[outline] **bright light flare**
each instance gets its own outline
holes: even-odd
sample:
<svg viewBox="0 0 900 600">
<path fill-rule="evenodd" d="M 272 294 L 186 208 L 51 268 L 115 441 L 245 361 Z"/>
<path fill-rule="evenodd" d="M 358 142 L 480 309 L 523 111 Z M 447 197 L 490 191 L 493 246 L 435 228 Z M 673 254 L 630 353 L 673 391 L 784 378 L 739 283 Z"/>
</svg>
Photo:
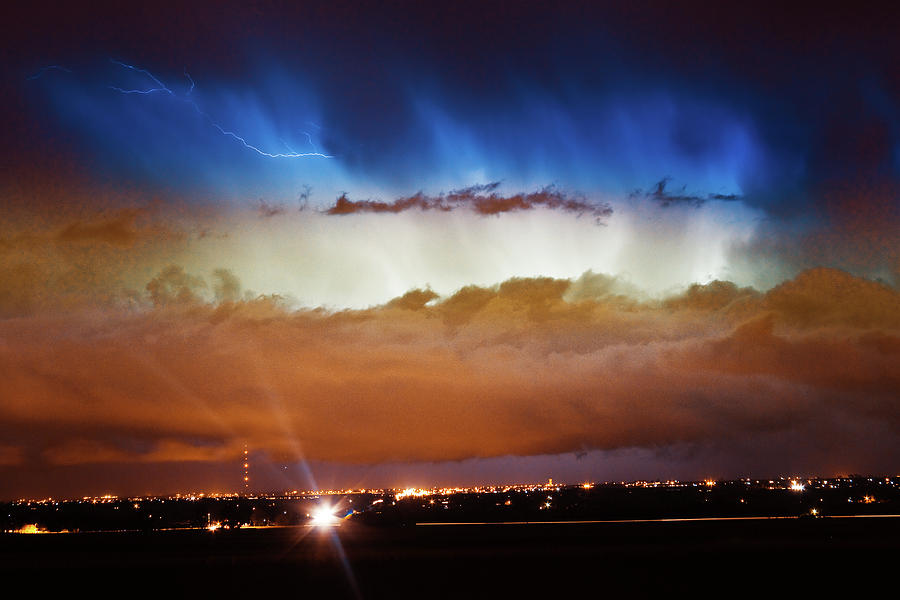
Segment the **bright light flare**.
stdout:
<svg viewBox="0 0 900 600">
<path fill-rule="evenodd" d="M 338 517 L 334 515 L 334 508 L 327 506 L 319 506 L 312 512 L 311 524 L 316 527 L 327 527 L 336 525 L 339 521 Z"/>
<path fill-rule="evenodd" d="M 805 485 L 800 483 L 796 480 L 792 480 L 790 486 L 791 491 L 799 492 L 803 491 L 805 489 Z"/>
</svg>

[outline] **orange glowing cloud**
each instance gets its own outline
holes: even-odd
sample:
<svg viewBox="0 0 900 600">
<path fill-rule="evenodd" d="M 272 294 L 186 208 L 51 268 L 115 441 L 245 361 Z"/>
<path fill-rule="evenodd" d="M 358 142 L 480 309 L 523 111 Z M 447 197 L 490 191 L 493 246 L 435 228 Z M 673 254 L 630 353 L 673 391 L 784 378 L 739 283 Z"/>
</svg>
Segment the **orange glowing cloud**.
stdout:
<svg viewBox="0 0 900 600">
<path fill-rule="evenodd" d="M 154 302 L 139 308 L 34 316 L 0 322 L 0 370 L 7 374 L 0 386 L 5 401 L 0 410 L 5 435 L 28 430 L 28 439 L 15 440 L 52 464 L 69 465 L 98 462 L 214 461 L 238 455 L 241 439 L 273 456 L 362 463 L 396 460 L 428 461 L 706 442 L 789 429 L 827 413 L 837 422 L 877 420 L 900 432 L 900 416 L 895 401 L 900 388 L 900 294 L 885 286 L 831 270 L 810 271 L 764 294 L 718 281 L 660 301 L 637 301 L 616 293 L 611 279 L 589 274 L 575 282 L 551 279 L 514 279 L 493 287 L 468 287 L 443 300 L 430 291 L 415 290 L 380 307 L 335 312 L 288 308 L 275 297 L 207 302 L 188 292 L 204 280 L 173 266 L 154 277 L 146 287 Z M 239 297 L 234 278 L 219 275 L 219 286 L 230 285 L 229 299 Z"/>
</svg>

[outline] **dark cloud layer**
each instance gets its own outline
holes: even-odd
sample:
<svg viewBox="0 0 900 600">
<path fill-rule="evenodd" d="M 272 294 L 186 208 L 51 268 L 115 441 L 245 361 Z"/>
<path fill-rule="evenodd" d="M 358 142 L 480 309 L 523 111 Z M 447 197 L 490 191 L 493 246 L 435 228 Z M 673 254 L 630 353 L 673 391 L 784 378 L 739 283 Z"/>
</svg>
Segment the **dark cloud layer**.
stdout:
<svg viewBox="0 0 900 600">
<path fill-rule="evenodd" d="M 631 197 L 636 197 L 647 198 L 657 203 L 663 207 L 668 207 L 674 205 L 685 204 L 699 207 L 709 200 L 724 201 L 734 201 L 742 198 L 735 194 L 717 194 L 711 193 L 704 196 L 693 194 L 687 194 L 685 185 L 677 192 L 673 192 L 667 189 L 672 178 L 666 177 L 657 182 L 651 191 L 636 190 L 632 192 Z"/>
<path fill-rule="evenodd" d="M 545 208 L 581 214 L 590 214 L 599 220 L 609 217 L 613 212 L 609 203 L 591 202 L 581 196 L 567 194 L 550 186 L 533 193 L 504 196 L 495 192 L 501 183 L 495 182 L 490 184 L 476 185 L 436 196 L 429 196 L 422 193 L 388 202 L 369 200 L 352 201 L 342 194 L 325 212 L 330 215 L 346 215 L 358 213 L 398 213 L 414 209 L 426 211 L 430 210 L 447 212 L 457 209 L 466 208 L 480 215 L 492 215 L 508 212 Z"/>
</svg>

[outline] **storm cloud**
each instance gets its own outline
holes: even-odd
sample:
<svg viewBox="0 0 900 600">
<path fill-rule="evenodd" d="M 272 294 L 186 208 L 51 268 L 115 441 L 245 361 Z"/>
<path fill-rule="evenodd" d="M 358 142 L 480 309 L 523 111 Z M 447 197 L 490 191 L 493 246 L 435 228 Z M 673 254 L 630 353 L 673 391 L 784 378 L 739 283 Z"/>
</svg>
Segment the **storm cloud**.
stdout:
<svg viewBox="0 0 900 600">
<path fill-rule="evenodd" d="M 147 288 L 153 306 L 98 314 L 83 310 L 66 316 L 40 315 L 0 322 L 0 368 L 4 372 L 0 418 L 5 438 L 14 441 L 3 453 L 9 465 L 17 455 L 50 465 L 234 460 L 243 442 L 277 460 L 312 460 L 370 464 L 392 461 L 438 461 L 697 444 L 718 444 L 726 440 L 804 431 L 804 444 L 823 444 L 833 435 L 849 436 L 848 456 L 853 457 L 853 433 L 870 422 L 887 426 L 889 445 L 900 431 L 900 293 L 886 286 L 829 269 L 810 270 L 765 293 L 716 281 L 658 301 L 640 301 L 615 291 L 614 278 L 590 273 L 575 281 L 540 278 L 513 279 L 491 287 L 470 286 L 442 299 L 428 290 L 415 290 L 384 305 L 363 310 L 289 309 L 275 296 L 235 301 L 234 276 L 216 275 L 230 291 L 217 302 L 205 302 L 189 293 L 201 279 L 174 266 L 164 270 Z M 158 287 L 168 281 L 177 302 L 160 302 Z"/>
</svg>

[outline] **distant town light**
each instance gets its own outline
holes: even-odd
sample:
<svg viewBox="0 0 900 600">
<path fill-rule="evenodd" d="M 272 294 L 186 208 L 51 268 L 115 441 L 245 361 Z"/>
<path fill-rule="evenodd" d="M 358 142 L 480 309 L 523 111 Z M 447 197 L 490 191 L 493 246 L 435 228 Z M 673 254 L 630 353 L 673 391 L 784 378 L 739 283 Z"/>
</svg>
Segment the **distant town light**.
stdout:
<svg viewBox="0 0 900 600">
<path fill-rule="evenodd" d="M 396 500 L 400 500 L 406 497 L 420 497 L 432 495 L 432 491 L 430 490 L 415 488 L 406 488 L 396 493 L 395 496 Z"/>
<path fill-rule="evenodd" d="M 36 524 L 27 524 L 14 531 L 17 533 L 24 534 L 31 534 L 46 533 L 46 530 L 42 529 Z"/>
</svg>

